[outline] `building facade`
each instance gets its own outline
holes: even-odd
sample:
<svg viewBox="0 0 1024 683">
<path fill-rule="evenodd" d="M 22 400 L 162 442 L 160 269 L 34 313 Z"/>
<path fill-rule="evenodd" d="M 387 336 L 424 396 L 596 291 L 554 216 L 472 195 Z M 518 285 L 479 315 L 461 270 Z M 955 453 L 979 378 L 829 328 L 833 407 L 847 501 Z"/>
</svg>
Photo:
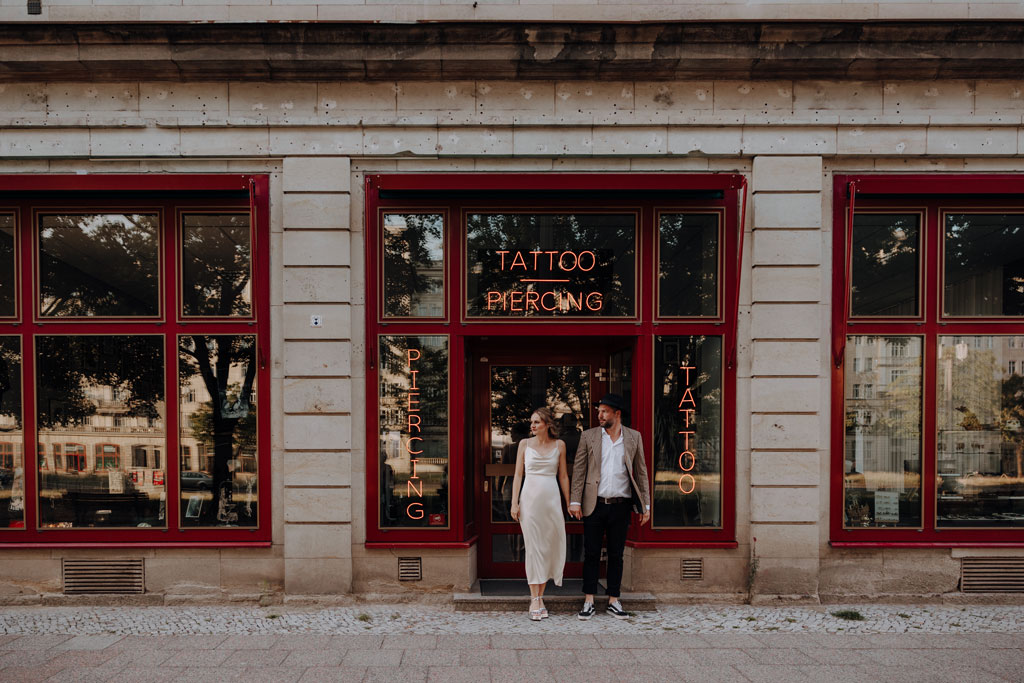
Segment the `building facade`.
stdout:
<svg viewBox="0 0 1024 683">
<path fill-rule="evenodd" d="M 442 596 L 472 591 L 479 579 L 523 577 L 522 537 L 508 512 L 516 446 L 534 407 L 551 406 L 572 460 L 582 430 L 595 425 L 595 399 L 611 390 L 626 397 L 625 422 L 640 431 L 652 487 L 652 522 L 629 531 L 625 585 L 666 601 L 973 600 L 1011 589 L 1024 557 L 1024 81 L 1020 77 L 1024 14 L 1015 3 L 344 4 L 57 4 L 3 4 L 0 83 L 0 602 L 30 603 L 117 588 L 118 572 L 141 571 L 142 601 L 267 600 L 313 596 Z M 568 576 L 580 571 L 582 525 L 568 522 Z"/>
</svg>

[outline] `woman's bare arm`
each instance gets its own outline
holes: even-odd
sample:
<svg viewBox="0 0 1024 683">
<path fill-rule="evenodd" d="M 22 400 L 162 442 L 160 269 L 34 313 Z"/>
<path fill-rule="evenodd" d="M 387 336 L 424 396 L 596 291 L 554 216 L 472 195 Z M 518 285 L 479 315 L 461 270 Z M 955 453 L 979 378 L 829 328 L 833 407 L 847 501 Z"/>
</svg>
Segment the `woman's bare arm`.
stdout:
<svg viewBox="0 0 1024 683">
<path fill-rule="evenodd" d="M 513 484 L 511 508 L 510 513 L 513 519 L 518 522 L 520 512 L 519 507 L 519 496 L 525 470 L 524 459 L 524 455 L 526 439 L 520 439 L 518 446 L 514 479 Z"/>
<path fill-rule="evenodd" d="M 570 494 L 569 479 L 567 465 L 566 445 L 563 440 L 558 440 L 557 445 L 559 453 L 558 476 L 559 484 L 565 503 L 567 510 L 570 502 Z"/>
</svg>

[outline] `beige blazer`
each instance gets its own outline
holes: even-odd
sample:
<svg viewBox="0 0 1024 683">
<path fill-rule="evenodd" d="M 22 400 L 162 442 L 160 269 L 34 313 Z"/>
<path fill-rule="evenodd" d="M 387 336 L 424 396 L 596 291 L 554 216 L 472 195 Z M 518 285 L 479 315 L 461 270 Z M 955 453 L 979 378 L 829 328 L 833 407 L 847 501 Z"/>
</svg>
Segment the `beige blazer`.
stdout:
<svg viewBox="0 0 1024 683">
<path fill-rule="evenodd" d="M 592 514 L 596 506 L 601 473 L 602 443 L 602 427 L 595 427 L 583 432 L 575 458 L 572 477 L 570 501 L 581 502 L 584 517 Z M 641 436 L 638 431 L 622 426 L 624 453 L 626 467 L 632 488 L 633 510 L 641 515 L 650 504 L 649 486 Z"/>
</svg>

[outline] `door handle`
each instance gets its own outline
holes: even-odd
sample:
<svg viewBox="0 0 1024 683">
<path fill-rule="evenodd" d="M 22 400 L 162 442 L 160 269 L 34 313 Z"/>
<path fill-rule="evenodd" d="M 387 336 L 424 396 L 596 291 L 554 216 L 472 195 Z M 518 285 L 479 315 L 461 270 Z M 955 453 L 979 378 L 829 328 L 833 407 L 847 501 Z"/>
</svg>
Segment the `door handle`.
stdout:
<svg viewBox="0 0 1024 683">
<path fill-rule="evenodd" d="M 485 478 L 484 480 L 483 487 L 484 493 L 490 492 L 489 491 L 489 478 Z"/>
</svg>

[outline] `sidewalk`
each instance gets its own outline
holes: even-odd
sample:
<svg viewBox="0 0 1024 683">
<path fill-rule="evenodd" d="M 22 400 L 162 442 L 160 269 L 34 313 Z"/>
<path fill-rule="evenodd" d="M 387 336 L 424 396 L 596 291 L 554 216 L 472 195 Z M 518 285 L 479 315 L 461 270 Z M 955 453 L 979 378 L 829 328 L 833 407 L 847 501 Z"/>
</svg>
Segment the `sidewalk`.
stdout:
<svg viewBox="0 0 1024 683">
<path fill-rule="evenodd" d="M 668 606 L 621 622 L 601 613 L 587 623 L 568 615 L 555 615 L 541 623 L 530 622 L 524 613 L 457 613 L 446 607 L 367 605 L 341 608 L 137 607 L 9 607 L 0 611 L 0 681 L 112 681 L 201 680 L 288 681 L 522 681 L 832 681 L 848 683 L 867 681 L 1024 681 L 1024 607 L 848 606 L 773 608 Z M 845 609 L 860 613 L 861 622 L 832 616 Z"/>
</svg>

